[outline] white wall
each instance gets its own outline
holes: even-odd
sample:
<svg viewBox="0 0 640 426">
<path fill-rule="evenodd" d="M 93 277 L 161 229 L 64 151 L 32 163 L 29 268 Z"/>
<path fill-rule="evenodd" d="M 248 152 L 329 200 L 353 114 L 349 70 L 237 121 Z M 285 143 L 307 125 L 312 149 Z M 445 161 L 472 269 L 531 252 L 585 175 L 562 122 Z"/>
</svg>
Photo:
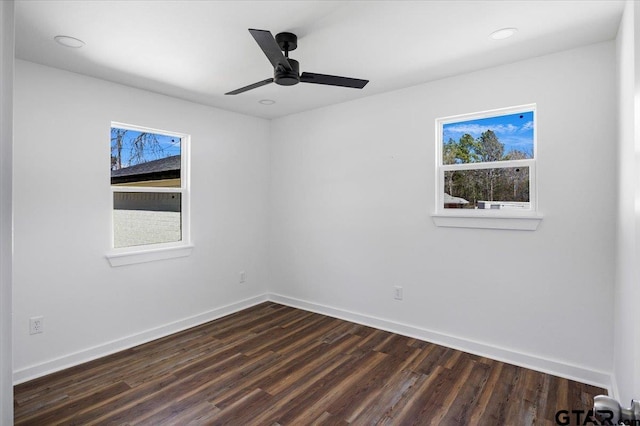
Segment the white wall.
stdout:
<svg viewBox="0 0 640 426">
<path fill-rule="evenodd" d="M 0 142 L 0 337 L 0 425 L 13 425 L 13 392 L 12 369 L 12 211 L 12 139 L 14 44 L 14 1 L 2 1 L 0 5 Z"/>
<path fill-rule="evenodd" d="M 268 291 L 274 299 L 412 333 L 464 349 L 601 385 L 613 368 L 613 278 L 615 269 L 616 155 L 616 46 L 609 42 L 507 65 L 279 119 L 272 122 L 231 113 L 26 62 L 16 61 L 14 176 L 15 249 L 14 266 L 14 377 L 18 382 L 197 323 L 257 301 Z M 536 232 L 436 228 L 429 215 L 434 211 L 434 120 L 439 117 L 534 102 L 538 105 L 539 207 L 545 218 Z M 192 134 L 192 226 L 195 249 L 191 257 L 112 269 L 103 255 L 109 250 L 110 209 L 108 135 L 110 120 Z M 28 317 L 45 316 L 45 334 L 29 336 Z M 405 301 L 393 301 L 393 285 L 403 285 Z M 240 270 L 248 271 L 248 283 L 236 284 Z"/>
<path fill-rule="evenodd" d="M 615 316 L 614 367 L 614 376 L 617 387 L 615 394 L 623 404 L 627 404 L 632 398 L 640 399 L 640 311 L 638 303 L 640 299 L 640 201 L 640 124 L 638 115 L 640 95 L 640 55 L 635 54 L 636 46 L 640 46 L 640 10 L 633 1 L 627 1 L 617 40 L 619 111 L 618 129 L 619 135 L 618 164 L 618 195 L 617 262 L 614 309 Z"/>
<path fill-rule="evenodd" d="M 15 223 L 14 290 L 14 359 L 15 381 L 20 381 L 210 319 L 264 298 L 268 279 L 267 252 L 268 141 L 269 121 L 227 112 L 19 60 L 16 64 L 15 89 L 14 203 Z M 109 180 L 110 125 L 112 120 L 120 122 L 191 134 L 191 230 L 195 247 L 190 257 L 112 268 L 104 256 L 110 248 L 111 197 Z M 44 315 L 44 334 L 28 335 L 29 317 Z M 239 271 L 246 271 L 247 282 L 239 285 Z"/>
<path fill-rule="evenodd" d="M 614 169 L 616 156 L 615 43 L 608 42 L 476 72 L 275 120 L 271 128 L 270 237 L 270 286 L 283 300 L 411 332 L 518 363 L 606 385 L 612 366 L 613 291 L 616 182 Z M 435 177 L 434 120 L 439 117 L 536 102 L 538 109 L 538 169 L 539 207 L 544 219 L 536 232 L 436 228 L 429 214 L 435 211 Z M 404 286 L 404 301 L 393 300 L 393 285 Z"/>
</svg>

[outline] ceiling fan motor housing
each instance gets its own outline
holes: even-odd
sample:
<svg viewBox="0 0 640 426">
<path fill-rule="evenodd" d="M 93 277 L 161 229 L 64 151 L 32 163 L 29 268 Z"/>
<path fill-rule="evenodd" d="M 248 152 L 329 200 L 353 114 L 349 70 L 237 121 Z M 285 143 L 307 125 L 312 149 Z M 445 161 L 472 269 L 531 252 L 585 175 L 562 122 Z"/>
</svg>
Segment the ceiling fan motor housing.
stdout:
<svg viewBox="0 0 640 426">
<path fill-rule="evenodd" d="M 277 84 L 285 86 L 289 86 L 297 84 L 300 80 L 299 69 L 299 65 L 298 61 L 288 58 L 288 61 L 291 66 L 292 70 L 287 70 L 281 66 L 276 67 L 274 71 L 274 80 Z"/>
</svg>

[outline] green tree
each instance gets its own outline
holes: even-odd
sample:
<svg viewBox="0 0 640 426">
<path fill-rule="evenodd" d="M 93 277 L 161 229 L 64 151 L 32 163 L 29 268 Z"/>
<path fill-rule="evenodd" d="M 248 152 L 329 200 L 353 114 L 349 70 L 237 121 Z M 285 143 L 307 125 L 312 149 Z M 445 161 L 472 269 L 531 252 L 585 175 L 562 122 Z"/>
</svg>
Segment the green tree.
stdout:
<svg viewBox="0 0 640 426">
<path fill-rule="evenodd" d="M 514 160 L 529 159 L 533 157 L 529 154 L 523 151 L 519 150 L 513 150 L 508 152 L 508 153 L 504 155 L 504 160 Z"/>
<path fill-rule="evenodd" d="M 473 163 L 478 161 L 479 157 L 477 153 L 479 149 L 479 145 L 477 141 L 469 134 L 464 134 L 460 139 L 458 143 L 458 149 L 457 158 L 463 163 Z"/>
<path fill-rule="evenodd" d="M 459 148 L 458 142 L 451 138 L 443 145 L 443 164 L 455 164 L 459 161 L 457 159 Z M 454 181 L 456 173 L 454 171 L 450 171 L 445 174 L 445 191 L 451 195 L 453 195 L 454 189 Z"/>
<path fill-rule="evenodd" d="M 477 154 L 478 144 L 476 140 L 469 134 L 464 134 L 457 142 L 451 138 L 443 145 L 443 164 L 451 164 L 470 163 L 477 162 L 479 158 Z"/>
<path fill-rule="evenodd" d="M 478 144 L 474 138 L 469 134 L 464 134 L 457 142 L 451 138 L 443 145 L 443 164 L 461 164 L 477 162 L 479 158 L 476 152 L 478 148 Z M 464 195 L 465 189 L 470 185 L 468 173 L 458 173 L 451 171 L 445 174 L 445 186 L 447 193 L 453 196 L 459 196 Z"/>
<path fill-rule="evenodd" d="M 483 132 L 477 142 L 477 152 L 483 162 L 491 162 L 503 159 L 504 151 L 504 145 L 500 142 L 495 134 L 492 130 L 488 130 Z"/>
<path fill-rule="evenodd" d="M 483 162 L 488 162 L 499 161 L 503 159 L 504 151 L 504 145 L 500 142 L 495 134 L 492 130 L 488 130 L 483 132 L 478 140 L 478 154 Z M 501 169 L 484 169 L 485 193 L 488 201 L 494 201 L 496 183 L 500 176 Z"/>
<path fill-rule="evenodd" d="M 443 164 L 447 165 L 448 164 L 455 164 L 457 155 L 458 147 L 458 143 L 454 141 L 451 137 L 448 142 L 444 143 L 443 148 Z"/>
<path fill-rule="evenodd" d="M 505 169 L 504 171 L 505 185 L 504 183 L 505 194 L 501 195 L 502 199 L 511 199 L 514 201 L 528 201 L 529 197 L 529 177 L 528 168 L 514 167 Z M 528 159 L 532 157 L 530 154 L 520 150 L 512 150 L 504 156 L 504 160 L 517 160 Z"/>
</svg>

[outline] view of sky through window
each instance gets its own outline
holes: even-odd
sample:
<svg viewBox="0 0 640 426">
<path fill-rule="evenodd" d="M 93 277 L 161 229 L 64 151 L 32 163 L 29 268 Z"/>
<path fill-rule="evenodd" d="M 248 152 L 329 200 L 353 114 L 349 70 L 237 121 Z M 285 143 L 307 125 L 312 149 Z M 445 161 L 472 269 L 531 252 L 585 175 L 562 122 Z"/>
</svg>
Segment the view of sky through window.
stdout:
<svg viewBox="0 0 640 426">
<path fill-rule="evenodd" d="M 177 155 L 180 155 L 181 151 L 180 145 L 181 141 L 179 137 L 127 129 L 111 127 L 111 169 L 116 170 L 147 162 Z"/>
<path fill-rule="evenodd" d="M 508 153 L 515 152 L 526 154 L 526 158 L 533 158 L 534 154 L 534 120 L 533 111 L 527 111 L 518 113 L 451 123 L 442 125 L 443 134 L 442 141 L 445 146 L 452 141 L 458 143 L 465 134 L 470 135 L 476 141 L 480 139 L 485 132 L 492 131 L 497 139 L 503 146 L 503 156 L 508 158 Z M 484 161 L 474 156 L 466 160 L 455 161 L 457 162 L 479 162 Z"/>
</svg>

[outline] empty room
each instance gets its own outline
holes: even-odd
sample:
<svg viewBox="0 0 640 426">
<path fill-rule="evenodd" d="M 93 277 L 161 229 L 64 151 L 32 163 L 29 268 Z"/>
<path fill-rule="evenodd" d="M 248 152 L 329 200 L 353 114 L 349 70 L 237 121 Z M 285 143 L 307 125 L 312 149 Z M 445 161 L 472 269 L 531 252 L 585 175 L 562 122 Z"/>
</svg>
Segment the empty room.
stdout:
<svg viewBox="0 0 640 426">
<path fill-rule="evenodd" d="M 640 424 L 640 4 L 632 0 L 512 1 L 57 1 L 0 1 L 0 424 L 267 425 L 354 424 L 511 425 Z"/>
</svg>

